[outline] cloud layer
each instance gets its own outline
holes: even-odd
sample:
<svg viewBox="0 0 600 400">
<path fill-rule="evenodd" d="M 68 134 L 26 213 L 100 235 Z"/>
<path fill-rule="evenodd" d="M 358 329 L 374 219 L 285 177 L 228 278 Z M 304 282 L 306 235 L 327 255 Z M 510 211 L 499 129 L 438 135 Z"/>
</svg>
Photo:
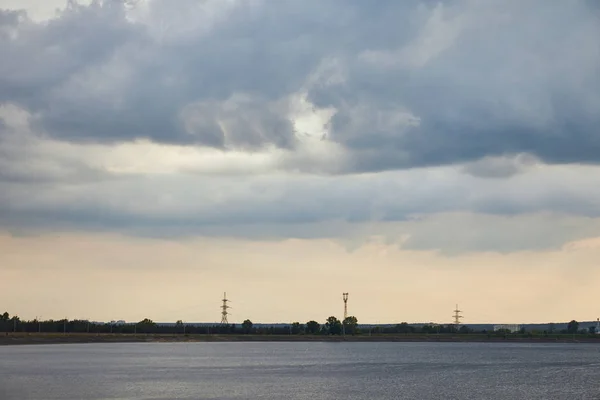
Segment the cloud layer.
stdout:
<svg viewBox="0 0 600 400">
<path fill-rule="evenodd" d="M 214 235 L 255 237 L 366 237 L 377 234 L 419 249 L 508 251 L 553 246 L 592 235 L 600 217 L 598 156 L 600 147 L 600 9 L 593 1 L 575 0 L 570 2 L 473 0 L 396 2 L 227 0 L 187 1 L 154 0 L 126 2 L 104 0 L 70 5 L 48 20 L 32 20 L 26 11 L 0 10 L 0 215 L 0 225 L 14 232 L 48 229 L 100 229 L 147 235 Z M 455 232 L 454 239 L 439 233 L 441 224 Z M 528 237 L 513 234 L 527 225 Z"/>
</svg>

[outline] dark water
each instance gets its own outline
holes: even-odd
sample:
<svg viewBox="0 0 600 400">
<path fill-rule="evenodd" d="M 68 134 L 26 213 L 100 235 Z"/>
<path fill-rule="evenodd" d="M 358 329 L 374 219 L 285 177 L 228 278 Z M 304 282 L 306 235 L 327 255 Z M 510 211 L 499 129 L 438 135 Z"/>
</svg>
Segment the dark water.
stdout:
<svg viewBox="0 0 600 400">
<path fill-rule="evenodd" d="M 180 344 L 115 344 L 18 346 L 0 347 L 0 400 L 25 399 L 285 399 L 512 399 L 600 399 L 600 346 L 587 344 L 509 344 L 411 343 L 184 343 Z"/>
</svg>

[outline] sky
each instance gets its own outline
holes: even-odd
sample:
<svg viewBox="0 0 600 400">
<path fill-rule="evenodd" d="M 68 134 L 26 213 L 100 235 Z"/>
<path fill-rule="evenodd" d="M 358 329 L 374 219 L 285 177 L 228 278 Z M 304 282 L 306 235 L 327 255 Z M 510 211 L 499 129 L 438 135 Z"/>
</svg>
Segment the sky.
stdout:
<svg viewBox="0 0 600 400">
<path fill-rule="evenodd" d="M 355 0 L 94 0 L 90 1 L 0 0 L 0 309 L 25 318 L 88 318 L 94 320 L 219 321 L 223 291 L 231 300 L 230 321 L 279 322 L 319 320 L 343 315 L 342 292 L 349 292 L 348 311 L 362 323 L 451 322 L 456 303 L 463 312 L 465 323 L 510 323 L 593 320 L 599 317 L 600 203 L 600 4 L 592 0 L 424 0 L 367 2 Z"/>
</svg>

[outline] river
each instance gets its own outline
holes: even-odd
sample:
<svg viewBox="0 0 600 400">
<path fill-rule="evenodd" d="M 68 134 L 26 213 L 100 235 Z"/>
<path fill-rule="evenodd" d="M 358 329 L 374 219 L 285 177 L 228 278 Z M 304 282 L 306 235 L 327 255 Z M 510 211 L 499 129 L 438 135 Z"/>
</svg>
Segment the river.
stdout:
<svg viewBox="0 0 600 400">
<path fill-rule="evenodd" d="M 14 346 L 0 347 L 0 400 L 98 399 L 160 400 L 165 399 L 312 399 L 438 399 L 600 399 L 600 346 L 591 344 L 427 343 L 159 343 L 86 344 Z"/>
</svg>

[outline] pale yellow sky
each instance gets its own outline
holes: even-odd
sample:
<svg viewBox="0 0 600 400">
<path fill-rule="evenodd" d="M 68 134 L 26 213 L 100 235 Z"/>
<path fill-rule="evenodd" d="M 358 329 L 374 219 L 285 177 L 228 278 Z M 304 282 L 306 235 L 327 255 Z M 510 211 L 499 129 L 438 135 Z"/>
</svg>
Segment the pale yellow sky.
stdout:
<svg viewBox="0 0 600 400">
<path fill-rule="evenodd" d="M 1 291 L 4 308 L 25 318 L 89 318 L 95 320 L 125 319 L 132 322 L 147 317 L 159 321 L 218 321 L 221 294 L 225 290 L 232 301 L 231 320 L 237 322 L 249 318 L 255 322 L 322 321 L 330 315 L 342 316 L 341 292 L 350 292 L 349 309 L 362 323 L 427 322 L 449 323 L 455 302 L 463 309 L 466 323 L 502 322 L 538 322 L 578 320 L 593 320 L 598 316 L 597 289 L 600 273 L 597 264 L 600 254 L 600 239 L 574 242 L 557 251 L 502 254 L 478 253 L 453 257 L 437 255 L 432 252 L 402 251 L 396 247 L 370 243 L 352 252 L 330 240 L 287 240 L 279 242 L 255 242 L 223 239 L 157 240 L 108 235 L 80 234 L 58 234 L 33 237 L 0 236 Z"/>
</svg>

